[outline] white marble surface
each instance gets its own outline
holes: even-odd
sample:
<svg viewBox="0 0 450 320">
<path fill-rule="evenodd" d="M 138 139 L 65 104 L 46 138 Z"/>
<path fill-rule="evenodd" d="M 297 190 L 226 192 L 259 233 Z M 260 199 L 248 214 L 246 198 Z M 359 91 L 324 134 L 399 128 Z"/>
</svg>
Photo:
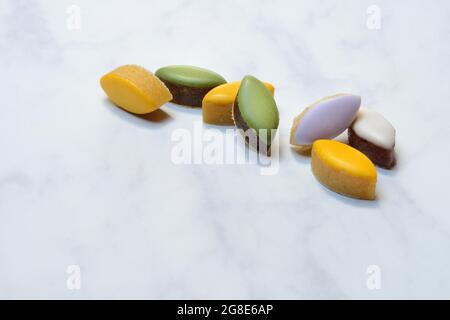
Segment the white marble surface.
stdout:
<svg viewBox="0 0 450 320">
<path fill-rule="evenodd" d="M 307 298 L 450 298 L 450 262 L 449 149 L 450 3 L 446 1 L 357 1 L 162 1 L 0 0 L 0 68 L 1 72 L 0 143 L 0 298 L 250 298 L 302 299 Z M 210 68 L 235 81 L 248 73 L 274 83 L 281 119 L 281 149 L 279 173 L 261 177 L 258 165 L 174 165 L 171 160 L 171 134 L 178 128 L 191 129 L 201 113 L 167 104 L 159 114 L 140 119 L 109 104 L 98 84 L 99 76 L 127 62 L 140 64 L 151 70 L 170 64 L 191 64 Z M 379 171 L 378 201 L 371 203 L 348 199 L 325 190 L 311 175 L 308 159 L 292 151 L 287 140 L 292 118 L 313 100 L 339 91 L 362 94 L 364 105 L 382 113 L 397 127 L 398 168 L 391 172 Z M 68 264 L 81 266 L 81 290 L 69 290 L 66 286 Z M 376 4 L 382 9 L 381 30 L 367 29 L 367 6 Z M 81 30 L 68 30 L 66 9 L 73 4 L 81 8 Z M 366 285 L 368 265 L 381 267 L 381 290 L 369 290 Z"/>
</svg>

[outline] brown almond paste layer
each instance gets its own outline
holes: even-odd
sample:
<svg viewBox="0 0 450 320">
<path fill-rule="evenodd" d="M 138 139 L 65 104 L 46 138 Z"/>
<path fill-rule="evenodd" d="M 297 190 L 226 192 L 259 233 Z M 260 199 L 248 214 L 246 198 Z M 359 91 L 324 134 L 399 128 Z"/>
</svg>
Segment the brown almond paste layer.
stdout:
<svg viewBox="0 0 450 320">
<path fill-rule="evenodd" d="M 202 107 L 202 101 L 204 97 L 213 87 L 202 88 L 198 88 L 183 86 L 174 83 L 160 78 L 160 79 L 167 87 L 171 93 L 174 98 L 170 101 L 176 104 L 194 107 Z"/>
<path fill-rule="evenodd" d="M 389 150 L 378 146 L 364 139 L 357 135 L 355 131 L 350 127 L 348 130 L 348 135 L 349 143 L 351 146 L 365 154 L 372 162 L 380 167 L 387 169 L 391 169 L 395 166 L 396 162 L 395 153 L 393 149 Z"/>
<path fill-rule="evenodd" d="M 237 128 L 242 130 L 246 133 L 245 138 L 246 143 L 251 147 L 257 151 L 260 152 L 260 146 L 263 150 L 265 149 L 267 155 L 270 155 L 270 145 L 267 145 L 259 139 L 255 129 L 249 127 L 241 115 L 239 107 L 238 100 L 236 99 L 233 104 L 233 114 L 232 112 L 234 123 Z"/>
</svg>

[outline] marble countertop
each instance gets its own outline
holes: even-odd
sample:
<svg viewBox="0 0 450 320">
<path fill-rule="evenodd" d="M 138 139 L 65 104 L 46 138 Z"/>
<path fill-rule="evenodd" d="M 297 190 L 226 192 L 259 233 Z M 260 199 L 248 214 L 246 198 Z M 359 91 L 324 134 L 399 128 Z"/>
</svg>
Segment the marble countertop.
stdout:
<svg viewBox="0 0 450 320">
<path fill-rule="evenodd" d="M 350 1 L 172 1 L 2 0 L 0 4 L 0 61 L 2 97 L 0 115 L 0 298 L 57 298 L 242 299 L 450 298 L 450 273 L 449 136 L 450 16 L 450 3 L 444 0 L 422 1 Z M 176 164 L 173 160 L 173 133 L 182 128 L 195 135 L 196 124 L 204 132 L 216 129 L 201 124 L 201 111 L 167 104 L 159 112 L 143 117 L 132 116 L 109 103 L 99 85 L 99 77 L 117 66 L 130 63 L 139 64 L 151 70 L 169 64 L 191 64 L 213 69 L 232 81 L 249 73 L 274 84 L 280 116 L 280 151 L 278 171 L 271 175 L 262 175 L 259 164 Z M 357 201 L 337 195 L 320 186 L 311 173 L 309 159 L 296 153 L 289 145 L 289 130 L 293 117 L 312 101 L 337 92 L 351 92 L 363 96 L 363 105 L 379 111 L 396 126 L 398 167 L 392 171 L 379 170 L 377 202 Z"/>
</svg>

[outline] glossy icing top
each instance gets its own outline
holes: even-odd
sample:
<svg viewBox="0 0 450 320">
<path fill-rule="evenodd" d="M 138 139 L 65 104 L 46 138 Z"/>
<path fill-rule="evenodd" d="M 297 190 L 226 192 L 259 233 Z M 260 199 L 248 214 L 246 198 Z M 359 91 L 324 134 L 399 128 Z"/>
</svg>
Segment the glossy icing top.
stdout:
<svg viewBox="0 0 450 320">
<path fill-rule="evenodd" d="M 256 78 L 248 75 L 242 81 L 236 98 L 241 116 L 248 126 L 248 127 L 256 130 L 259 135 L 261 129 L 266 130 L 265 136 L 259 136 L 268 145 L 271 140 L 271 130 L 277 129 L 279 124 L 279 115 L 275 100 L 270 92 L 263 83 Z"/>
<path fill-rule="evenodd" d="M 173 66 L 168 66 L 158 69 L 154 74 L 159 78 L 179 85 L 196 88 L 206 88 L 215 87 L 224 83 L 227 81 L 220 75 L 210 70 L 198 67 L 193 66 L 179 65 L 171 65 Z"/>
<path fill-rule="evenodd" d="M 344 171 L 353 176 L 367 179 L 373 182 L 377 180 L 377 174 L 375 166 L 370 159 L 361 152 L 350 146 L 343 143 L 332 140 L 318 140 L 314 142 L 313 147 L 314 153 L 328 166 L 337 171 Z"/>
<path fill-rule="evenodd" d="M 352 128 L 358 136 L 380 147 L 387 149 L 393 149 L 395 145 L 395 130 L 391 123 L 387 120 L 380 114 L 374 111 L 365 108 L 361 108 L 357 115 L 356 119 L 353 124 Z"/>
<path fill-rule="evenodd" d="M 297 119 L 298 123 L 294 123 L 291 142 L 297 145 L 311 145 L 315 140 L 322 139 L 333 139 L 347 129 L 353 121 L 360 107 L 361 101 L 361 97 L 356 95 L 346 94 L 340 94 L 334 96 L 323 98 L 306 109 Z"/>
</svg>

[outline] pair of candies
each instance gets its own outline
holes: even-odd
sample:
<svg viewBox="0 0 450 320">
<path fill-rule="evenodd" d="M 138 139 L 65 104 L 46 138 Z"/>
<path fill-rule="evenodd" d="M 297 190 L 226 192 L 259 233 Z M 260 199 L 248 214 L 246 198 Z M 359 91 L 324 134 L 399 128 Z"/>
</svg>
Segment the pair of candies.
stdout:
<svg viewBox="0 0 450 320">
<path fill-rule="evenodd" d="M 298 116 L 294 119 L 291 131 L 290 142 L 303 152 L 311 150 L 311 167 L 314 175 L 321 183 L 336 192 L 355 198 L 371 200 L 375 199 L 375 193 L 377 178 L 377 173 L 374 164 L 390 170 L 395 164 L 395 129 L 386 119 L 377 112 L 361 107 L 361 97 L 348 94 L 340 94 L 319 100 L 308 107 Z M 348 137 L 349 145 L 332 140 L 348 129 Z"/>
<path fill-rule="evenodd" d="M 227 125 L 234 124 L 239 128 L 246 130 L 251 128 L 256 134 L 256 139 L 269 148 L 273 137 L 270 133 L 278 128 L 279 120 L 278 110 L 273 96 L 274 90 L 272 84 L 264 83 L 252 76 L 245 76 L 243 80 L 229 83 L 220 75 L 210 70 L 191 66 L 169 66 L 158 69 L 154 74 L 139 66 L 133 65 L 127 65 L 118 68 L 102 77 L 100 82 L 102 87 L 112 102 L 130 112 L 138 114 L 143 114 L 153 112 L 167 102 L 194 107 L 202 107 L 203 117 L 204 122 L 219 125 Z M 265 135 L 260 134 L 262 131 Z"/>
</svg>

